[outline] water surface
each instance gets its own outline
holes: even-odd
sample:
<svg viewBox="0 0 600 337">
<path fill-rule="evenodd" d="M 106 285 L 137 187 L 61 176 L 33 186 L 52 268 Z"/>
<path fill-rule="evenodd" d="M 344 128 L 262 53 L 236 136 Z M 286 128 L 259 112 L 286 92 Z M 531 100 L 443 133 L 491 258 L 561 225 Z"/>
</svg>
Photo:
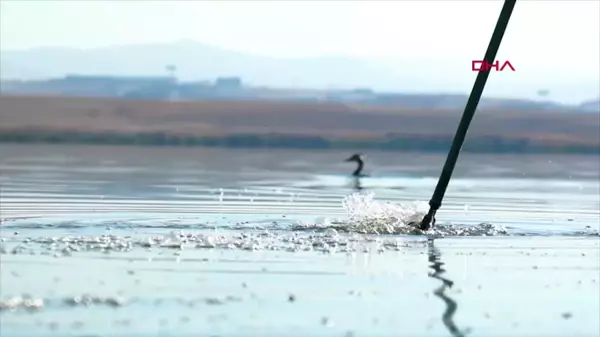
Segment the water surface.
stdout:
<svg viewBox="0 0 600 337">
<path fill-rule="evenodd" d="M 0 332 L 3 336 L 457 336 L 598 336 L 600 327 L 599 172 L 599 157 L 552 155 L 497 155 L 463 154 L 437 217 L 441 236 L 384 234 L 378 226 L 393 222 L 396 230 L 429 199 L 445 157 L 439 154 L 368 152 L 367 177 L 361 180 L 362 194 L 353 195 L 353 182 L 346 177 L 353 165 L 342 161 L 350 154 L 338 151 L 256 150 L 107 147 L 48 145 L 0 145 L 0 200 L 2 245 L 0 287 L 2 306 Z M 363 229 L 378 229 L 366 234 L 353 232 L 359 222 Z M 479 231 L 458 230 L 482 224 Z"/>
</svg>

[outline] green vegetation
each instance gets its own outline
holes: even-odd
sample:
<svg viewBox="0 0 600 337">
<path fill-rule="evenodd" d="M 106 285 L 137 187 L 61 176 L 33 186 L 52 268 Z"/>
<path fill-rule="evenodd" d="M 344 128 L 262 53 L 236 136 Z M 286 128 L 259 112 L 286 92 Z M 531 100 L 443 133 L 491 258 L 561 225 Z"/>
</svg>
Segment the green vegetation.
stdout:
<svg viewBox="0 0 600 337">
<path fill-rule="evenodd" d="M 399 135 L 389 135 L 379 138 L 357 140 L 350 138 L 328 139 L 320 136 L 275 134 L 241 134 L 221 136 L 181 136 L 158 132 L 136 133 L 80 132 L 19 131 L 1 131 L 0 136 L 0 142 L 21 143 L 89 144 L 120 145 L 165 146 L 199 146 L 245 148 L 286 148 L 309 149 L 343 148 L 362 149 L 377 149 L 406 151 L 447 152 L 453 136 Z M 485 136 L 467 138 L 463 151 L 486 153 L 550 153 L 599 154 L 600 148 L 595 144 L 572 144 L 550 143 L 543 140 L 515 139 Z"/>
</svg>

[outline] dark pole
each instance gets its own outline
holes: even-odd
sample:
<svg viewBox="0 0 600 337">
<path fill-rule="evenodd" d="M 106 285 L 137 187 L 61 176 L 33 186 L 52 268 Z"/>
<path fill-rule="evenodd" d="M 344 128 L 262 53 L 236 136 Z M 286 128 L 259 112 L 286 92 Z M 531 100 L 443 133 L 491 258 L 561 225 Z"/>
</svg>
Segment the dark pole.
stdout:
<svg viewBox="0 0 600 337">
<path fill-rule="evenodd" d="M 421 230 L 427 230 L 433 225 L 435 225 L 435 215 L 437 211 L 441 206 L 445 192 L 450 180 L 462 146 L 471 121 L 474 115 L 490 72 L 490 67 L 486 67 L 488 69 L 479 72 L 465 107 L 464 112 L 454 138 L 441 174 L 432 197 L 429 203 L 430 209 L 421 222 L 419 226 Z M 486 52 L 484 58 L 484 65 L 493 64 L 514 7 L 517 0 L 505 0 Z"/>
</svg>

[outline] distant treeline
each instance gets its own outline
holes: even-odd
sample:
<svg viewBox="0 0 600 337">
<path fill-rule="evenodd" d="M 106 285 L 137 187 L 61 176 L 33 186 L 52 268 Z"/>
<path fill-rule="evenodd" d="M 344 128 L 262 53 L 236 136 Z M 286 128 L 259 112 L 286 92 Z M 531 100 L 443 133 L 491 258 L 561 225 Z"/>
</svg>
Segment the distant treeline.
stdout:
<svg viewBox="0 0 600 337">
<path fill-rule="evenodd" d="M 452 136 L 414 135 L 391 135 L 374 139 L 329 139 L 319 136 L 279 134 L 263 134 L 259 135 L 243 134 L 216 136 L 189 136 L 173 135 L 161 132 L 129 133 L 89 132 L 15 131 L 0 131 L 0 142 L 21 143 L 87 144 L 106 145 L 179 146 L 196 146 L 246 148 L 281 148 L 314 149 L 346 148 L 359 149 L 376 149 L 406 151 L 441 152 L 447 152 L 452 141 Z M 562 153 L 585 154 L 600 154 L 600 147 L 596 144 L 569 144 L 557 142 L 546 142 L 542 140 L 520 139 L 512 139 L 490 136 L 479 136 L 466 139 L 463 151 L 486 153 Z"/>
</svg>

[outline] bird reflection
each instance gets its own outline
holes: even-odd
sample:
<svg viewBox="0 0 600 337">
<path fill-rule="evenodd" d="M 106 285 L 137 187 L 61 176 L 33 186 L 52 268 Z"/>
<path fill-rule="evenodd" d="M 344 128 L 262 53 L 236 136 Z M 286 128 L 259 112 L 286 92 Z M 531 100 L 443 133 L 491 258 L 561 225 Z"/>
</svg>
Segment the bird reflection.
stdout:
<svg viewBox="0 0 600 337">
<path fill-rule="evenodd" d="M 367 176 L 362 173 L 364 166 L 364 157 L 362 154 L 356 153 L 344 161 L 349 162 L 353 162 L 357 163 L 357 167 L 352 173 L 352 186 L 355 191 L 359 192 L 363 190 L 362 184 L 361 182 L 361 178 Z"/>
<path fill-rule="evenodd" d="M 361 178 L 359 177 L 353 177 L 352 180 L 352 186 L 355 191 L 358 192 L 362 191 L 364 189 L 361 182 Z"/>
<path fill-rule="evenodd" d="M 458 306 L 456 302 L 445 293 L 453 286 L 454 282 L 441 276 L 447 271 L 443 268 L 444 264 L 441 260 L 441 252 L 434 246 L 434 239 L 429 239 L 428 244 L 428 260 L 431 264 L 429 268 L 433 269 L 433 273 L 429 273 L 429 277 L 430 277 L 440 280 L 443 284 L 438 288 L 434 289 L 434 295 L 440 298 L 445 303 L 446 307 L 441 320 L 453 337 L 464 337 L 465 333 L 460 330 L 453 321 Z"/>
</svg>

